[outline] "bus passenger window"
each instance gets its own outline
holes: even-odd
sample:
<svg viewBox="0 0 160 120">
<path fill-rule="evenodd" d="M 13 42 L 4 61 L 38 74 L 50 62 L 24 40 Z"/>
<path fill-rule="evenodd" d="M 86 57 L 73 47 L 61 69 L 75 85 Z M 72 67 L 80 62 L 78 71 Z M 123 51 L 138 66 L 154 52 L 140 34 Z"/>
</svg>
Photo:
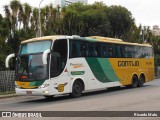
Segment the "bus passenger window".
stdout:
<svg viewBox="0 0 160 120">
<path fill-rule="evenodd" d="M 142 58 L 143 54 L 142 47 L 140 46 L 134 46 L 135 54 L 135 58 Z"/>
<path fill-rule="evenodd" d="M 122 45 L 116 44 L 114 45 L 115 51 L 114 57 L 117 58 L 124 58 L 125 57 L 124 53 L 125 54 L 124 50 L 124 46 Z"/>
<path fill-rule="evenodd" d="M 83 57 L 87 57 L 88 55 L 86 44 L 82 43 L 80 47 L 80 56 Z"/>
<path fill-rule="evenodd" d="M 115 45 L 115 57 L 117 58 L 121 58 L 121 49 L 120 45 Z"/>
<path fill-rule="evenodd" d="M 113 46 L 109 45 L 111 46 L 108 46 L 108 57 L 111 58 L 113 57 Z"/>
<path fill-rule="evenodd" d="M 153 51 L 151 47 L 148 47 L 148 54 L 149 58 L 152 58 L 153 56 Z"/>
<path fill-rule="evenodd" d="M 97 57 L 102 57 L 101 44 L 100 43 L 96 43 L 95 50 L 97 53 Z"/>
<path fill-rule="evenodd" d="M 89 47 L 89 57 L 95 57 L 96 55 L 95 51 L 93 47 Z"/>
<path fill-rule="evenodd" d="M 128 45 L 126 45 L 125 48 L 125 57 L 128 58 L 132 58 L 133 56 L 133 47 Z"/>
<path fill-rule="evenodd" d="M 72 45 L 72 49 L 71 53 L 72 51 L 72 56 L 73 58 L 78 57 L 78 55 L 77 48 L 75 43 L 73 43 Z"/>
<path fill-rule="evenodd" d="M 143 50 L 144 58 L 151 58 L 153 56 L 152 49 L 151 47 L 143 47 Z"/>
<path fill-rule="evenodd" d="M 122 46 L 120 46 L 120 57 L 123 58 L 125 57 L 124 52 L 124 47 Z"/>
<path fill-rule="evenodd" d="M 102 49 L 102 53 L 104 58 L 107 58 L 108 57 L 107 50 L 106 46 L 103 46 Z"/>
</svg>

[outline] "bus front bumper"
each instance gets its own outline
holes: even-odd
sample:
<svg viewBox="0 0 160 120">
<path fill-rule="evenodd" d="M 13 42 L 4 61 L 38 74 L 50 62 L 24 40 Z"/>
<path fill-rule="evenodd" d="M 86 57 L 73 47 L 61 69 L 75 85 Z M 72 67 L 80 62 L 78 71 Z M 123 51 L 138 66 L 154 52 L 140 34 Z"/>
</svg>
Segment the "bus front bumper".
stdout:
<svg viewBox="0 0 160 120">
<path fill-rule="evenodd" d="M 15 88 L 16 94 L 21 95 L 41 95 L 46 96 L 49 95 L 47 96 L 51 95 L 49 93 L 49 89 L 48 88 L 44 88 L 30 89 L 25 89 Z"/>
</svg>

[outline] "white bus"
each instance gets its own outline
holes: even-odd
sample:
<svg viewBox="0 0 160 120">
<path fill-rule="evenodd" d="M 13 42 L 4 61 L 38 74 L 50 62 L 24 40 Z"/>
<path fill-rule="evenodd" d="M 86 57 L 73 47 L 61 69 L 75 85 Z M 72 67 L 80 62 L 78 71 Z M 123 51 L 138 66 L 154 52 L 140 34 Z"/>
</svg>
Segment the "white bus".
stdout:
<svg viewBox="0 0 160 120">
<path fill-rule="evenodd" d="M 55 95 L 66 94 L 70 94 L 74 97 L 78 97 L 81 96 L 83 91 L 93 90 L 103 88 L 118 86 L 127 86 L 129 85 L 133 87 L 142 86 L 146 82 L 150 81 L 154 79 L 154 60 L 153 55 L 152 46 L 147 44 L 142 44 L 123 42 L 122 40 L 95 36 L 91 37 L 65 36 L 47 36 L 45 37 L 35 38 L 24 41 L 21 44 L 20 49 L 18 54 L 13 54 L 9 55 L 6 59 L 6 67 L 9 68 L 9 61 L 11 57 L 16 57 L 16 78 L 15 83 L 16 87 L 15 89 L 17 94 L 24 95 L 42 95 L 49 98 Z"/>
</svg>

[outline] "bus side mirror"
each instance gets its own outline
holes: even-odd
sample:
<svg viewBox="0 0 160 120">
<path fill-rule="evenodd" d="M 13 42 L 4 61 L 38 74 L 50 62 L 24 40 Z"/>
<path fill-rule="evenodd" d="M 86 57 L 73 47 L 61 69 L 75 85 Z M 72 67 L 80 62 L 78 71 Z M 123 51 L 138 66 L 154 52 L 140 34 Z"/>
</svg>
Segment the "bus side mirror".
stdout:
<svg viewBox="0 0 160 120">
<path fill-rule="evenodd" d="M 48 64 L 47 63 L 47 58 L 48 52 L 49 54 L 51 50 L 49 49 L 47 49 L 47 50 L 43 52 L 42 59 L 44 65 Z"/>
<path fill-rule="evenodd" d="M 14 52 L 13 54 L 8 55 L 5 61 L 5 64 L 6 68 L 9 68 L 9 60 L 14 57 L 15 57 L 15 56 Z"/>
</svg>

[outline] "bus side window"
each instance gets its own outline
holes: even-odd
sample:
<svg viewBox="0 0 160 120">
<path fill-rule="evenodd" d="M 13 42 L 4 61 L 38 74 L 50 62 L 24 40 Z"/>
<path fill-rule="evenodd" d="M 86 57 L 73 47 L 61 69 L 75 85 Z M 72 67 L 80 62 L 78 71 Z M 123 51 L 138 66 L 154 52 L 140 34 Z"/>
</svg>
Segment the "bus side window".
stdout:
<svg viewBox="0 0 160 120">
<path fill-rule="evenodd" d="M 123 58 L 125 57 L 124 50 L 124 46 L 122 45 L 120 45 L 120 57 Z"/>
<path fill-rule="evenodd" d="M 82 42 L 80 46 L 80 57 L 87 57 L 88 56 L 87 43 L 83 42 Z"/>
<path fill-rule="evenodd" d="M 102 46 L 102 55 L 105 59 L 106 58 L 108 57 L 107 48 L 106 46 Z"/>
<path fill-rule="evenodd" d="M 108 56 L 109 58 L 113 58 L 113 46 L 112 45 L 108 45 Z"/>
<path fill-rule="evenodd" d="M 115 57 L 118 58 L 124 58 L 124 50 L 122 45 L 115 45 Z"/>
<path fill-rule="evenodd" d="M 143 47 L 143 53 L 145 58 L 150 58 L 154 55 L 153 54 L 152 52 L 153 52 L 151 47 Z"/>
<path fill-rule="evenodd" d="M 102 53 L 101 44 L 102 43 L 96 43 L 95 49 L 97 53 L 97 57 L 103 57 Z"/>
<path fill-rule="evenodd" d="M 122 54 L 121 56 L 122 49 L 121 51 L 121 46 L 119 45 L 115 45 L 115 57 L 117 58 L 121 58 Z"/>
<path fill-rule="evenodd" d="M 153 56 L 153 51 L 152 47 L 147 47 L 148 49 L 148 54 L 149 58 L 152 58 Z"/>
<path fill-rule="evenodd" d="M 69 50 L 70 48 L 69 53 L 69 57 L 72 58 L 80 57 L 80 42 L 79 41 L 71 40 L 69 42 Z"/>
<path fill-rule="evenodd" d="M 89 57 L 97 57 L 97 52 L 95 48 L 95 44 L 93 43 L 89 43 L 88 48 L 89 46 Z"/>
<path fill-rule="evenodd" d="M 73 43 L 72 45 L 72 49 L 71 53 L 72 51 L 72 56 L 73 58 L 78 57 L 78 55 L 77 48 L 75 43 Z"/>
<path fill-rule="evenodd" d="M 125 48 L 125 57 L 128 58 L 132 58 L 133 56 L 133 47 L 128 45 L 126 45 Z"/>
</svg>

